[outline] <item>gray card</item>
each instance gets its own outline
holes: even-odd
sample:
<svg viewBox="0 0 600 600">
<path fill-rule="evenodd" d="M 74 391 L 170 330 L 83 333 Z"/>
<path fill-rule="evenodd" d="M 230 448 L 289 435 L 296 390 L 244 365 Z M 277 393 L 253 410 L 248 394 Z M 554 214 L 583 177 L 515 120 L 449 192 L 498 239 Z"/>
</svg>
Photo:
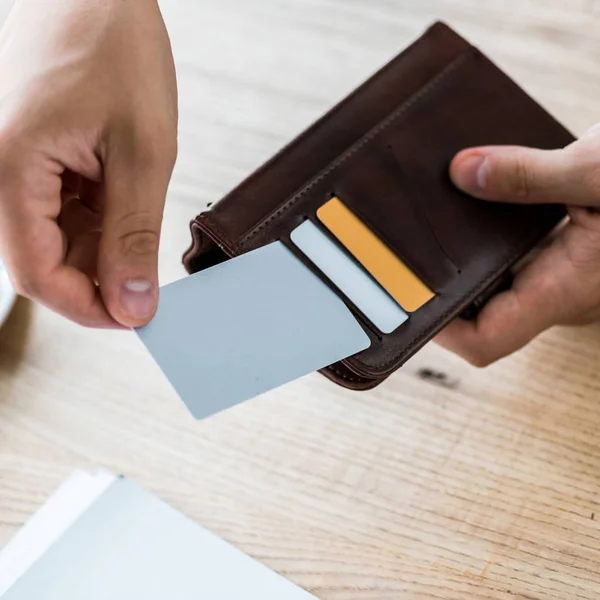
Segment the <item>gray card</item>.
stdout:
<svg viewBox="0 0 600 600">
<path fill-rule="evenodd" d="M 150 324 L 136 331 L 193 415 L 200 419 L 226 409 L 368 348 L 371 341 L 341 299 L 279 241 L 186 278 L 162 288 L 157 314 Z"/>
</svg>

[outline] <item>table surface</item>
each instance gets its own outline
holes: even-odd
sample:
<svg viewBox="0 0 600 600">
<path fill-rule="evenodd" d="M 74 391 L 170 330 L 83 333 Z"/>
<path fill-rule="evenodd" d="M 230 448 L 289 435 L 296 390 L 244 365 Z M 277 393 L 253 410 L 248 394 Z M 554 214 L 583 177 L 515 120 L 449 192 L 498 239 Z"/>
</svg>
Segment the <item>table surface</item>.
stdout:
<svg viewBox="0 0 600 600">
<path fill-rule="evenodd" d="M 600 582 L 600 327 L 552 330 L 516 356 L 480 372 L 431 344 L 380 389 L 360 394 L 343 391 L 316 374 L 204 422 L 193 422 L 133 334 L 84 330 L 22 300 L 0 335 L 0 547 L 73 469 L 100 466 L 129 475 L 225 539 L 324 600 L 451 599 L 598 599 Z M 176 54 L 181 92 L 180 156 L 169 195 L 161 258 L 162 283 L 184 276 L 179 257 L 189 243 L 188 221 L 208 203 L 217 199 L 435 21 L 442 18 L 472 40 L 578 135 L 595 122 L 600 92 L 600 2 L 593 0 L 350 0 L 222 0 L 215 2 L 164 0 L 163 6 Z M 0 12 L 5 13 L 9 0 L 0 0 Z M 440 376 L 426 377 L 427 368 Z"/>
</svg>

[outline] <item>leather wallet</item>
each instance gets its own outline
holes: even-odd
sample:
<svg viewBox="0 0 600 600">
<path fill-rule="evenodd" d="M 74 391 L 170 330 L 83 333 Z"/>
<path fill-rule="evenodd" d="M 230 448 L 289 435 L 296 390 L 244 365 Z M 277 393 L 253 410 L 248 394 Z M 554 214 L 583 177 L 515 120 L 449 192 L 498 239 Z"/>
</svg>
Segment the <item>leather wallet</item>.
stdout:
<svg viewBox="0 0 600 600">
<path fill-rule="evenodd" d="M 226 196 L 191 222 L 192 243 L 183 260 L 188 272 L 193 273 L 280 239 L 302 260 L 306 262 L 292 242 L 289 234 L 307 218 L 318 224 L 317 211 L 333 197 L 341 199 L 436 295 L 390 335 L 381 333 L 313 264 L 308 266 L 342 297 L 372 340 L 371 348 L 321 370 L 325 376 L 345 387 L 362 391 L 377 386 L 457 316 L 471 316 L 500 288 L 510 284 L 509 271 L 566 217 L 566 209 L 560 206 L 487 203 L 474 199 L 454 188 L 447 173 L 452 158 L 460 149 L 480 145 L 520 145 L 552 150 L 570 144 L 575 138 L 478 50 L 445 25 L 437 22 L 425 34 Z"/>
</svg>

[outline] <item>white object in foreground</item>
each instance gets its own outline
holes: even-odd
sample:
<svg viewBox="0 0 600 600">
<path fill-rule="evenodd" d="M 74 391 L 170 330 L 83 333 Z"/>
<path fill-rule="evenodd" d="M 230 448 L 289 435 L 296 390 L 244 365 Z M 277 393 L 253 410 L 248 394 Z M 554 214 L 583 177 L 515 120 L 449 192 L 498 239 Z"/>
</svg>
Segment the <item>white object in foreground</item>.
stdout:
<svg viewBox="0 0 600 600">
<path fill-rule="evenodd" d="M 46 600 L 129 600 L 133 599 L 158 600 L 173 598 L 180 600 L 195 600 L 202 598 L 213 600 L 317 600 L 310 595 L 193 522 L 128 479 L 101 472 L 97 474 L 78 473 L 68 480 L 20 532 L 0 555 L 0 597 L 4 600 L 29 600 L 42 597 Z"/>
</svg>

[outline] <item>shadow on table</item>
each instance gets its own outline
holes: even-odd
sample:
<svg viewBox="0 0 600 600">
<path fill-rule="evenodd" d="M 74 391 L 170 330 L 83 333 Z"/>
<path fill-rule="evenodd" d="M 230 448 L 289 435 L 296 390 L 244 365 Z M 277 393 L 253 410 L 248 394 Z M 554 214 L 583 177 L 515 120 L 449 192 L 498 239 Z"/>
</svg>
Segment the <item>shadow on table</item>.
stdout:
<svg viewBox="0 0 600 600">
<path fill-rule="evenodd" d="M 19 366 L 25 352 L 28 341 L 31 322 L 32 308 L 32 303 L 25 299 L 19 297 L 8 319 L 0 330 L 0 375 L 6 373 L 13 373 Z"/>
</svg>

